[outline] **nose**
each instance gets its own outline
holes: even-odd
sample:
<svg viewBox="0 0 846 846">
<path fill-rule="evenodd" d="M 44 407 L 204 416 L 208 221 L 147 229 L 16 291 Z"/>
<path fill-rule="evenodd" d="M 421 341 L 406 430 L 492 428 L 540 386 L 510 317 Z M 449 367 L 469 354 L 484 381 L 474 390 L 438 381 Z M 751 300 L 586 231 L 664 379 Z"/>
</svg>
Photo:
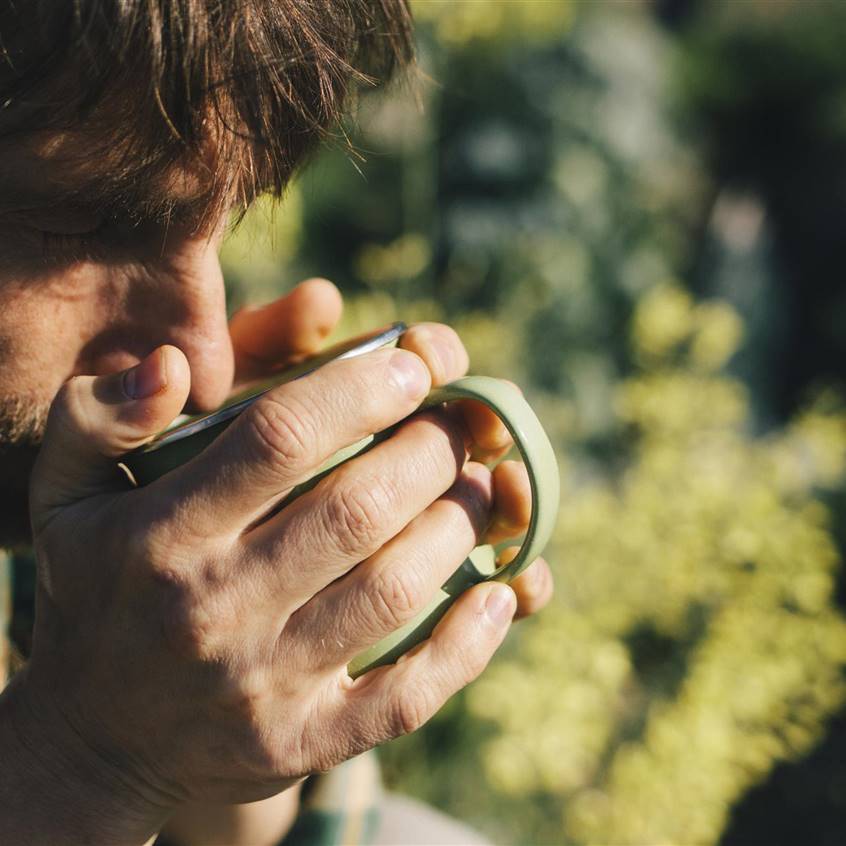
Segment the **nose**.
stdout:
<svg viewBox="0 0 846 846">
<path fill-rule="evenodd" d="M 97 329 L 80 355 L 79 372 L 114 372 L 131 366 L 161 344 L 171 344 L 181 349 L 188 361 L 191 373 L 191 387 L 185 411 L 191 413 L 213 410 L 225 400 L 232 386 L 234 371 L 234 357 L 228 327 L 223 277 L 215 244 L 204 238 L 183 241 L 142 266 L 136 265 L 110 269 L 110 283 L 104 297 L 108 302 Z"/>
<path fill-rule="evenodd" d="M 216 247 L 203 240 L 187 247 L 174 266 L 175 274 L 168 274 L 171 278 L 170 294 L 176 306 L 173 319 L 161 327 L 162 343 L 171 343 L 181 349 L 188 359 L 191 372 L 191 387 L 186 408 L 189 413 L 213 410 L 225 400 L 231 389 L 234 375 L 234 353 L 228 327 L 224 281 Z"/>
</svg>

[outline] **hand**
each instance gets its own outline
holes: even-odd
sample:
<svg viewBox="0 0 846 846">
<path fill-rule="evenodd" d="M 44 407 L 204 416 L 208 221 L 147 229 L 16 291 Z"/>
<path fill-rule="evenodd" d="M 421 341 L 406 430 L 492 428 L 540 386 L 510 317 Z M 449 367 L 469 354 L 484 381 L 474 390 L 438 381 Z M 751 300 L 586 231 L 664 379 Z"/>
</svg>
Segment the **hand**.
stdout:
<svg viewBox="0 0 846 846">
<path fill-rule="evenodd" d="M 485 533 L 495 495 L 492 475 L 468 458 L 465 439 L 443 414 L 424 414 L 406 422 L 392 438 L 334 472 L 313 490 L 272 517 L 274 505 L 339 447 L 405 418 L 429 390 L 434 356 L 455 361 L 438 376 L 451 379 L 461 375 L 463 349 L 445 329 L 422 328 L 407 338 L 427 350 L 424 356 L 389 349 L 327 366 L 311 376 L 278 388 L 259 402 L 197 459 L 141 490 L 120 490 L 113 458 L 147 439 L 177 414 L 188 391 L 187 363 L 176 348 L 161 347 L 130 373 L 72 380 L 57 397 L 33 479 L 32 512 L 40 581 L 33 659 L 17 687 L 31 728 L 51 737 L 63 756 L 84 756 L 87 770 L 120 795 L 115 803 L 133 837 L 152 833 L 170 808 L 188 799 L 247 802 L 278 791 L 310 772 L 327 767 L 418 725 L 481 670 L 504 635 L 515 609 L 509 587 L 486 583 L 466 592 L 419 651 L 401 662 L 350 682 L 344 665 L 362 649 L 411 617 Z"/>
<path fill-rule="evenodd" d="M 237 387 L 265 377 L 304 356 L 316 353 L 340 320 L 343 306 L 340 292 L 330 281 L 313 277 L 301 283 L 289 293 L 266 306 L 242 309 L 233 316 L 229 327 L 235 355 Z M 524 533 L 530 516 L 531 494 L 525 468 L 521 462 L 504 461 L 493 470 L 494 520 L 484 539 L 494 544 Z M 466 374 L 470 359 L 452 328 L 437 324 L 421 324 L 410 329 L 401 340 L 400 346 L 416 353 L 427 363 L 435 387 Z M 507 453 L 513 444 L 510 434 L 496 415 L 482 403 L 468 401 L 460 404 L 462 417 L 471 437 L 472 459 L 489 463 Z M 544 559 L 538 559 L 510 584 L 517 597 L 516 620 L 535 613 L 548 603 L 554 590 L 551 572 Z M 518 547 L 504 551 L 502 563 L 515 557 Z"/>
</svg>

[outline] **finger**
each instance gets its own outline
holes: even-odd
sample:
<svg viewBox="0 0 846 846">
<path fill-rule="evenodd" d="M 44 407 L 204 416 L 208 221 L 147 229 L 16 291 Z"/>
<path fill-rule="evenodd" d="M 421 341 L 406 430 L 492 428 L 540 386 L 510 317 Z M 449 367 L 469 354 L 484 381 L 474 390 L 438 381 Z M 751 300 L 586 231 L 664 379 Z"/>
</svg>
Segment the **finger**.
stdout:
<svg viewBox="0 0 846 846">
<path fill-rule="evenodd" d="M 140 445 L 169 424 L 178 414 L 185 403 L 190 387 L 190 370 L 184 354 L 176 347 L 162 346 L 155 350 L 136 366 L 123 372 L 99 376 L 80 376 L 72 378 L 59 391 L 50 410 L 43 443 L 33 474 L 33 506 L 35 512 L 67 504 L 106 489 L 112 489 L 119 478 L 115 458 Z"/>
<path fill-rule="evenodd" d="M 517 612 L 514 619 L 520 619 L 535 613 L 545 607 L 551 599 L 554 591 L 553 575 L 545 559 L 540 558 L 534 561 L 518 577 L 511 581 L 510 585 L 517 597 Z M 498 561 L 503 565 L 516 557 L 519 547 L 511 547 L 501 553 Z"/>
<path fill-rule="evenodd" d="M 317 670 L 345 666 L 356 655 L 411 620 L 430 600 L 475 547 L 489 520 L 493 494 L 492 475 L 482 464 L 468 463 L 453 486 L 376 553 L 319 593 L 291 617 L 286 628 L 286 636 L 308 649 L 308 655 L 303 656 L 310 668 Z"/>
<path fill-rule="evenodd" d="M 186 503 L 185 519 L 190 519 L 197 531 L 216 537 L 240 533 L 262 517 L 296 485 L 312 477 L 331 455 L 373 433 L 382 431 L 411 413 L 429 390 L 431 377 L 418 356 L 402 350 L 383 349 L 355 358 L 331 362 L 310 375 L 275 388 L 259 399 L 199 456 L 163 477 L 151 487 L 158 486 L 157 497 Z"/>
<path fill-rule="evenodd" d="M 471 453 L 472 460 L 490 464 L 497 461 L 506 455 L 511 449 L 513 445 L 513 439 L 507 428 L 498 415 L 490 408 L 483 403 L 471 400 L 467 400 L 460 403 L 460 408 L 474 444 Z M 510 380 L 502 380 L 513 387 L 522 394 L 521 388 Z"/>
<path fill-rule="evenodd" d="M 432 386 L 443 385 L 461 377 L 466 373 L 469 365 L 469 358 L 465 348 L 457 334 L 451 327 L 437 323 L 421 323 L 410 327 L 402 336 L 399 343 L 402 348 L 414 352 L 424 360 L 432 375 Z"/>
<path fill-rule="evenodd" d="M 474 460 L 484 463 L 492 463 L 508 453 L 513 445 L 513 440 L 511 434 L 496 413 L 484 403 L 473 400 L 464 400 L 459 405 L 473 443 L 471 455 Z"/>
<path fill-rule="evenodd" d="M 530 522 L 532 506 L 532 495 L 528 474 L 524 464 L 518 461 L 504 461 L 493 470 L 494 488 L 494 502 L 493 517 L 485 538 L 487 543 L 495 544 L 524 535 Z"/>
<path fill-rule="evenodd" d="M 438 412 L 417 415 L 405 423 L 388 439 L 375 448 L 341 465 L 316 486 L 244 536 L 252 561 L 262 562 L 269 581 L 267 595 L 277 603 L 281 588 L 289 608 L 302 605 L 330 583 L 378 550 L 454 484 L 467 459 L 462 435 Z"/>
<path fill-rule="evenodd" d="M 459 598 L 438 625 L 429 639 L 394 665 L 373 670 L 354 682 L 342 685 L 337 720 L 352 724 L 353 742 L 372 746 L 419 728 L 455 693 L 479 675 L 505 637 L 516 607 L 515 593 L 507 586 L 496 582 L 472 587 Z"/>
<path fill-rule="evenodd" d="M 299 357 L 316 352 L 341 318 L 342 298 L 337 288 L 329 280 L 314 278 L 302 282 L 289 293 L 269 304 L 255 308 L 245 308 L 236 313 L 230 321 L 229 329 L 235 355 L 236 381 L 242 383 L 265 376 L 283 364 Z"/>
<path fill-rule="evenodd" d="M 436 323 L 422 323 L 410 327 L 402 337 L 400 343 L 401 347 L 414 352 L 426 361 L 432 375 L 432 385 L 439 386 L 455 380 L 466 374 L 469 366 L 469 356 L 457 333 L 448 325 Z M 486 463 L 498 459 L 510 449 L 512 442 L 510 434 L 495 412 L 482 403 L 469 400 L 455 403 L 461 410 L 474 444 L 471 454 L 472 459 Z"/>
</svg>

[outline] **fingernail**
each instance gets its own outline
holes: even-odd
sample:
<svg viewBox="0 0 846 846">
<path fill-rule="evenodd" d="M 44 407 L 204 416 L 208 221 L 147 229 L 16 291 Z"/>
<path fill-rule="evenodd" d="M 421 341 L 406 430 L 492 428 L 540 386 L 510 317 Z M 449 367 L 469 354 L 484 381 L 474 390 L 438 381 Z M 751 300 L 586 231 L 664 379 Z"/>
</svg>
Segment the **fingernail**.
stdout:
<svg viewBox="0 0 846 846">
<path fill-rule="evenodd" d="M 167 374 L 166 359 L 163 349 L 157 349 L 137 365 L 124 373 L 124 391 L 127 396 L 136 400 L 148 398 L 162 391 L 167 385 Z"/>
<path fill-rule="evenodd" d="M 493 625 L 499 628 L 504 626 L 511 621 L 516 611 L 516 597 L 514 593 L 508 586 L 495 585 L 489 590 L 484 609 L 486 615 Z"/>
<path fill-rule="evenodd" d="M 427 368 L 421 359 L 413 353 L 402 350 L 396 350 L 392 355 L 390 361 L 391 378 L 399 389 L 403 391 L 410 399 L 416 399 L 422 397 L 429 389 L 429 376 Z"/>
</svg>

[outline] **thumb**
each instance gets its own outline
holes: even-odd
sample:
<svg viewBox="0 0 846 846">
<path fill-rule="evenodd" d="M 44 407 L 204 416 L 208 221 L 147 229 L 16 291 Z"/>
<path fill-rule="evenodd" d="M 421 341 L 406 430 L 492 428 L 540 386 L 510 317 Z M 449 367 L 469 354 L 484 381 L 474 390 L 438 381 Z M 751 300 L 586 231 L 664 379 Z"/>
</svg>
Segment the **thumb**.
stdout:
<svg viewBox="0 0 846 846">
<path fill-rule="evenodd" d="M 32 516 L 114 488 L 117 457 L 141 445 L 172 422 L 185 404 L 190 386 L 190 369 L 184 354 L 174 346 L 161 346 L 132 368 L 122 372 L 100 376 L 80 376 L 70 379 L 58 392 L 49 412 L 43 443 L 33 471 L 31 486 Z"/>
</svg>

